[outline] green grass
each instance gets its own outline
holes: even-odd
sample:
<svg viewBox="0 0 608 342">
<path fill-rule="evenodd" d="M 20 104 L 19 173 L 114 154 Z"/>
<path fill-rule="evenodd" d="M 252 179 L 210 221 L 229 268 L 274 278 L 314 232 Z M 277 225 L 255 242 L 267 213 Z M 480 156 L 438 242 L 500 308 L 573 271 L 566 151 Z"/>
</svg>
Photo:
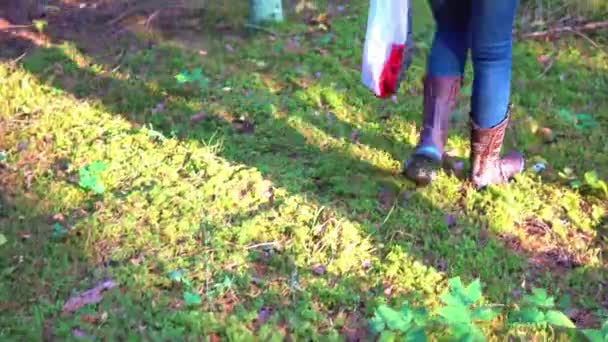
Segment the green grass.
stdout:
<svg viewBox="0 0 608 342">
<path fill-rule="evenodd" d="M 0 246 L 0 339 L 5 340 L 38 340 L 43 337 L 73 338 L 74 329 L 108 340 L 196 340 L 197 335 L 235 340 L 280 340 L 287 335 L 300 339 L 341 340 L 347 333 L 371 336 L 367 326 L 379 304 L 399 305 L 404 301 L 436 309 L 449 278 L 459 275 L 466 284 L 479 277 L 485 284 L 486 302 L 513 305 L 524 290 L 540 286 L 559 299 L 570 298 L 564 309 L 580 327 L 598 327 L 608 318 L 606 194 L 583 181 L 585 172 L 596 171 L 600 179 L 608 178 L 608 113 L 608 55 L 583 40 L 564 40 L 557 43 L 518 42 L 514 51 L 513 124 L 504 147 L 523 150 L 531 166 L 542 159 L 548 168 L 540 175 L 528 170 L 514 183 L 479 193 L 455 177 L 443 173 L 430 188 L 417 189 L 397 173 L 416 142 L 421 116 L 421 86 L 426 50 L 417 55 L 395 103 L 381 103 L 361 85 L 358 70 L 365 24 L 365 5 L 348 5 L 346 12 L 333 19 L 328 33 L 296 21 L 275 29 L 282 34 L 274 40 L 264 33 L 244 36 L 235 28 L 230 34 L 214 31 L 214 21 L 206 27 L 209 34 L 187 44 L 165 39 L 148 45 L 148 37 L 116 40 L 109 51 L 88 50 L 84 41 L 59 42 L 32 50 L 16 64 L 8 60 L 0 64 L 0 147 L 0 163 L 0 231 L 8 241 Z M 87 289 L 108 277 L 118 283 L 98 305 L 89 305 L 71 314 L 61 314 L 63 303 L 73 294 Z M 463 159 L 468 155 L 466 88 L 448 142 L 452 154 Z M 428 16 L 416 29 L 421 47 L 429 46 Z M 175 76 L 200 69 L 202 77 L 183 84 Z M 547 145 L 539 132 L 550 127 L 556 142 Z M 550 55 L 551 67 L 546 69 L 537 61 L 540 55 Z M 525 339 L 546 336 L 547 331 L 525 331 Z M 572 168 L 572 180 L 558 176 L 566 168 Z M 95 162 L 106 167 L 89 178 Z M 456 225 L 447 227 L 446 214 L 455 218 Z M 199 114 L 205 117 L 192 123 L 191 116 Z M 596 40 L 606 50 L 608 41 Z M 494 331 L 496 339 L 508 332 Z"/>
</svg>

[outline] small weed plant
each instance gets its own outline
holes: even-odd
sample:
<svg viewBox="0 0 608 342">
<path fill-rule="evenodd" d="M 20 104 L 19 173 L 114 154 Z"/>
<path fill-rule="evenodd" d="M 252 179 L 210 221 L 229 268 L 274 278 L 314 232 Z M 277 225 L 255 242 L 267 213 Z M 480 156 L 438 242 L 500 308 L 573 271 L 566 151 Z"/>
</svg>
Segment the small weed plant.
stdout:
<svg viewBox="0 0 608 342">
<path fill-rule="evenodd" d="M 406 303 L 398 310 L 386 305 L 381 305 L 376 309 L 375 314 L 371 321 L 371 330 L 378 335 L 380 341 L 406 341 L 417 342 L 427 341 L 431 335 L 445 336 L 456 341 L 487 341 L 482 328 L 492 326 L 493 330 L 508 331 L 515 328 L 546 329 L 551 328 L 568 329 L 579 335 L 585 336 L 592 342 L 606 341 L 608 337 L 608 322 L 604 324 L 601 330 L 592 330 L 588 329 L 577 331 L 574 323 L 562 312 L 556 308 L 554 297 L 548 295 L 547 290 L 535 288 L 528 294 L 524 296 L 521 305 L 506 306 L 502 305 L 484 305 L 482 301 L 482 284 L 479 279 L 474 281 L 465 287 L 460 278 L 456 277 L 448 280 L 448 289 L 441 297 L 442 306 L 432 312 L 424 308 L 415 308 Z M 505 320 L 497 320 L 500 315 L 508 318 Z M 504 327 L 498 327 L 499 322 Z"/>
</svg>

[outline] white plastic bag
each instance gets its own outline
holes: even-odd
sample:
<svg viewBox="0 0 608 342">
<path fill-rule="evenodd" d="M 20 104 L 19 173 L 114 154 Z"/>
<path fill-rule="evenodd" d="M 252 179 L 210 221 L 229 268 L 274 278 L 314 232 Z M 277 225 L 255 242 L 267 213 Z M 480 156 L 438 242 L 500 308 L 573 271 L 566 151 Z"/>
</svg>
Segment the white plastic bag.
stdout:
<svg viewBox="0 0 608 342">
<path fill-rule="evenodd" d="M 370 3 L 362 64 L 362 80 L 365 86 L 371 90 L 378 98 L 387 98 L 396 92 L 400 81 L 400 75 L 409 64 L 409 53 L 411 49 L 411 25 L 410 4 L 409 0 L 370 0 Z"/>
</svg>

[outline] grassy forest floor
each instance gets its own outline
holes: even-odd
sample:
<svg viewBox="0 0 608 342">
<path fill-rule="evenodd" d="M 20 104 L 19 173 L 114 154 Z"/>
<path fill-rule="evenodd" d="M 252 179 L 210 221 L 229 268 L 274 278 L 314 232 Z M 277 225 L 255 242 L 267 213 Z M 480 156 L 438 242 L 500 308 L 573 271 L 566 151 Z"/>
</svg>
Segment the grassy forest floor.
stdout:
<svg viewBox="0 0 608 342">
<path fill-rule="evenodd" d="M 98 337 L 107 340 L 196 340 L 198 335 L 213 340 L 281 340 L 287 336 L 294 340 L 366 340 L 374 337 L 369 324 L 381 303 L 397 308 L 405 301 L 432 310 L 439 307 L 450 278 L 460 277 L 465 284 L 480 278 L 483 284 L 483 302 L 511 308 L 532 288 L 546 289 L 561 310 L 580 328 L 599 328 L 608 318 L 608 192 L 605 181 L 608 176 L 608 38 L 571 36 L 555 41 L 517 41 L 514 52 L 513 120 L 504 148 L 518 148 L 527 156 L 527 171 L 508 185 L 477 192 L 455 175 L 441 173 L 433 185 L 419 189 L 399 175 L 402 160 L 412 151 L 420 126 L 422 98 L 421 81 L 433 28 L 426 8 L 418 2 L 415 34 L 419 50 L 395 101 L 378 101 L 361 85 L 359 68 L 366 21 L 365 3 L 337 2 L 327 19 L 325 5 L 305 12 L 312 22 L 297 17 L 269 32 L 242 28 L 246 7 L 208 8 L 202 18 L 166 9 L 157 16 L 149 30 L 136 15 L 113 25 L 106 24 L 119 13 L 110 1 L 99 7 L 74 5 L 66 0 L 48 18 L 49 25 L 40 33 L 4 36 L 0 73 L 0 340 L 26 341 Z M 464 93 L 453 116 L 448 148 L 452 156 L 466 160 L 469 150 L 467 124 L 472 71 L 468 66 Z M 544 338 L 556 331 L 539 329 L 507 330 L 497 328 L 506 318 L 506 311 L 480 328 L 495 339 L 510 333 L 525 340 Z M 104 281 L 96 304 L 65 303 L 67 299 Z"/>
</svg>

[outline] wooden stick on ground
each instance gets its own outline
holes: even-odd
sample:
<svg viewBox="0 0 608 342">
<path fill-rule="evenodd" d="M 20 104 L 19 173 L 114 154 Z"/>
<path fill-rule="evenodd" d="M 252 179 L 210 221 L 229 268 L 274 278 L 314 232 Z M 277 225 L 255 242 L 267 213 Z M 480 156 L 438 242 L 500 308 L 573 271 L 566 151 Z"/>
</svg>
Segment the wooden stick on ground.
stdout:
<svg viewBox="0 0 608 342">
<path fill-rule="evenodd" d="M 600 22 L 593 22 L 581 25 L 575 26 L 562 26 L 542 31 L 537 31 L 533 32 L 523 33 L 514 32 L 514 35 L 524 39 L 535 39 L 542 38 L 553 35 L 557 35 L 571 33 L 579 34 L 585 31 L 592 31 L 602 29 L 608 29 L 608 21 L 602 21 Z"/>
</svg>

